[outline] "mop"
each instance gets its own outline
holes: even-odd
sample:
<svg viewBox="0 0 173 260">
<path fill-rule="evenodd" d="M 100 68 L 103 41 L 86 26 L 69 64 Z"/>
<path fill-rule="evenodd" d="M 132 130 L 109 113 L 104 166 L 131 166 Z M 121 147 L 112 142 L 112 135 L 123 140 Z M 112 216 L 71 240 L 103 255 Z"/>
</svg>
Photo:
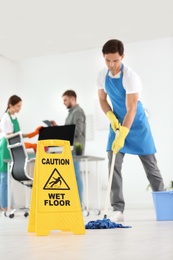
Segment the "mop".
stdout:
<svg viewBox="0 0 173 260">
<path fill-rule="evenodd" d="M 85 226 L 86 229 L 105 229 L 122 228 L 131 228 L 131 226 L 125 226 L 121 224 L 116 224 L 118 223 L 113 222 L 109 219 L 107 218 L 108 212 L 108 208 L 110 193 L 112 182 L 114 166 L 116 157 L 117 156 L 113 153 L 111 164 L 110 174 L 109 178 L 107 194 L 105 203 L 104 216 L 103 220 L 89 221 Z"/>
</svg>

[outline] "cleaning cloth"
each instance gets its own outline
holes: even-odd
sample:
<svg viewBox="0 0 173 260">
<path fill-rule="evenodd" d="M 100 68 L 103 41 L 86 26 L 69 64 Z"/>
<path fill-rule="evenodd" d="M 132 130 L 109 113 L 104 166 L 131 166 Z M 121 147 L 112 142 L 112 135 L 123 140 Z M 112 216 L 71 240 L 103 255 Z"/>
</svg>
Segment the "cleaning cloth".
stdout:
<svg viewBox="0 0 173 260">
<path fill-rule="evenodd" d="M 122 224 L 118 224 L 114 222 L 113 223 L 110 219 L 104 218 L 102 219 L 104 220 L 89 221 L 85 226 L 86 229 L 107 229 L 122 228 L 131 228 L 131 226 L 123 226 Z"/>
</svg>

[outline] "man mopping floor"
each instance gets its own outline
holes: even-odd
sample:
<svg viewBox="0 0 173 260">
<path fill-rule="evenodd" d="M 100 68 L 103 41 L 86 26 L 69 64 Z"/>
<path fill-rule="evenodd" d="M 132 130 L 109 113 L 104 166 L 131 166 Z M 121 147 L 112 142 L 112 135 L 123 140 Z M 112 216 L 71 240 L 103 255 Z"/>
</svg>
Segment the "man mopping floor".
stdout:
<svg viewBox="0 0 173 260">
<path fill-rule="evenodd" d="M 113 172 L 113 177 L 111 185 L 110 198 L 111 206 L 113 207 L 113 211 L 110 217 L 109 217 L 111 221 L 120 222 L 124 220 L 123 211 L 124 213 L 125 204 L 122 186 L 122 172 L 121 172 L 123 160 L 126 153 L 136 155 L 138 155 L 141 161 L 150 184 L 153 191 L 164 191 L 164 183 L 158 167 L 155 155 L 156 150 L 150 127 L 141 99 L 142 84 L 138 75 L 129 67 L 123 64 L 122 61 L 124 57 L 124 47 L 122 42 L 113 38 L 105 43 L 102 49 L 102 53 L 107 67 L 100 71 L 97 81 L 99 102 L 102 109 L 109 119 L 111 123 L 108 138 L 107 147 L 109 166 L 109 170 L 111 167 L 111 162 L 114 153 L 116 155 Z M 117 137 L 116 130 L 120 129 Z M 110 105 L 108 101 L 107 96 L 112 104 Z"/>
</svg>

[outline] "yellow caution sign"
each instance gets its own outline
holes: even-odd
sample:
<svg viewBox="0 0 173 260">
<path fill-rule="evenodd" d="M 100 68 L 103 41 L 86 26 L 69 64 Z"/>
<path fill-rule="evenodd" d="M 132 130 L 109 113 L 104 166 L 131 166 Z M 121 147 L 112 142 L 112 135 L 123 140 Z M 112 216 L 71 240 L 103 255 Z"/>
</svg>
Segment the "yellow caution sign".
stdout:
<svg viewBox="0 0 173 260">
<path fill-rule="evenodd" d="M 31 203 L 28 227 L 28 232 L 35 232 L 39 236 L 49 235 L 50 230 L 72 231 L 75 234 L 86 234 L 80 202 L 74 169 L 72 154 L 70 148 L 70 142 L 62 140 L 45 140 L 43 141 L 38 141 L 36 159 L 32 192 Z M 61 152 L 51 153 L 46 152 L 44 147 L 57 147 L 62 148 Z"/>
</svg>

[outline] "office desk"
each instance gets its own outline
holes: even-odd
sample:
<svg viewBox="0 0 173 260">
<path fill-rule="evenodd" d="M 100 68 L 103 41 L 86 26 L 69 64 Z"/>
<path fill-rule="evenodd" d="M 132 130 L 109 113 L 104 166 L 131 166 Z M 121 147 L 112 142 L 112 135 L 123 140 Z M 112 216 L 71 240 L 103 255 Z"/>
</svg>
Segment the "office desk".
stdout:
<svg viewBox="0 0 173 260">
<path fill-rule="evenodd" d="M 98 171 L 98 162 L 101 161 L 105 160 L 105 158 L 95 156 L 87 155 L 83 155 L 81 156 L 73 156 L 74 160 L 74 161 L 78 161 L 81 162 L 81 170 L 83 178 L 84 188 L 84 194 L 85 200 L 84 209 L 83 211 L 84 215 L 88 216 L 89 214 L 89 200 L 88 183 L 88 163 L 90 162 L 94 162 L 96 163 L 96 167 L 97 185 L 97 193 L 98 209 L 96 210 L 96 214 L 100 215 L 100 177 Z"/>
</svg>

